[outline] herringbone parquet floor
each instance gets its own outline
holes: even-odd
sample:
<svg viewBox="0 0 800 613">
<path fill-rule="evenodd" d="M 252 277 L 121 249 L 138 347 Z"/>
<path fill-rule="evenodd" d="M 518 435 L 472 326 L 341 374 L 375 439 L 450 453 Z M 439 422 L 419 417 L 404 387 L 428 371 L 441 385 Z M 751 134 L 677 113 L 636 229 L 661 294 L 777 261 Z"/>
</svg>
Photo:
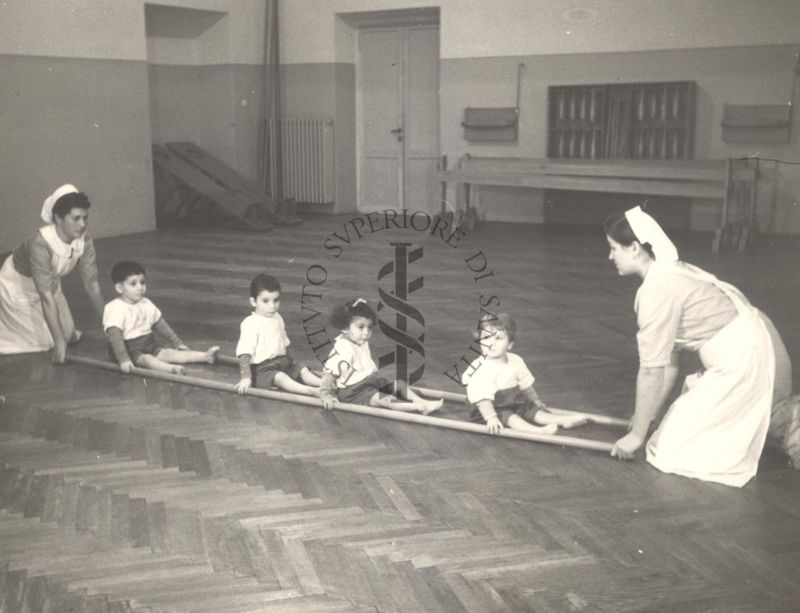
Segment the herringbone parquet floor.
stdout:
<svg viewBox="0 0 800 613">
<path fill-rule="evenodd" d="M 800 477 L 775 450 L 765 451 L 759 476 L 741 491 L 659 473 L 642 460 L 622 464 L 600 453 L 479 436 L 249 398 L 75 366 L 53 367 L 45 355 L 0 356 L 0 488 L 0 612 L 400 612 L 723 611 L 786 612 L 800 610 Z M 296 356 L 311 363 L 321 335 L 305 338 L 336 302 L 355 295 L 377 300 L 377 269 L 392 258 L 391 240 L 424 246 L 424 259 L 409 266 L 409 278 L 425 276 L 411 302 L 425 315 L 425 385 L 457 390 L 445 373 L 467 352 L 481 297 L 497 296 L 502 309 L 516 315 L 521 332 L 515 346 L 535 374 L 540 395 L 552 405 L 627 416 L 632 406 L 635 369 L 634 279 L 619 279 L 608 261 L 603 235 L 521 226 L 485 226 L 451 249 L 435 237 L 393 230 L 351 239 L 338 258 L 323 244 L 348 218 L 310 218 L 302 227 L 260 235 L 221 229 L 173 230 L 97 241 L 104 292 L 111 298 L 108 270 L 117 259 L 136 258 L 148 269 L 148 293 L 174 328 L 193 348 L 215 343 L 232 355 L 240 321 L 248 312 L 247 285 L 255 272 L 272 271 L 283 283 L 282 311 Z M 733 282 L 774 318 L 793 356 L 800 355 L 798 240 L 776 239 L 751 253 L 710 255 L 706 238 L 686 237 L 679 243 L 685 258 Z M 103 337 L 74 278 L 65 287 L 86 335 L 75 352 L 105 360 Z M 190 367 L 191 374 L 236 382 L 236 369 Z M 311 287 L 305 273 L 313 264 L 325 267 L 326 283 Z M 480 250 L 486 257 L 486 270 L 472 274 L 466 261 Z M 587 426 L 579 435 L 613 441 L 615 432 Z M 376 357 L 390 348 L 379 331 L 372 344 Z M 463 416 L 463 408 L 450 405 L 444 415 Z"/>
</svg>

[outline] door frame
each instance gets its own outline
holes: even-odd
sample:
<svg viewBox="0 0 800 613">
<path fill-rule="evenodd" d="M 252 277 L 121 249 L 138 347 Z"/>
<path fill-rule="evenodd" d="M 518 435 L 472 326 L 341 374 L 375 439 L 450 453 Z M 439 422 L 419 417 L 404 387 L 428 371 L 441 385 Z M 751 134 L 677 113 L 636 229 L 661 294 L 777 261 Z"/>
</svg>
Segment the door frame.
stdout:
<svg viewBox="0 0 800 613">
<path fill-rule="evenodd" d="M 380 31 L 414 27 L 435 28 L 441 33 L 438 7 L 435 11 L 428 9 L 417 9 L 369 12 L 340 15 L 355 31 L 356 37 L 354 53 L 355 67 L 355 118 L 356 166 L 355 170 L 356 196 L 356 209 L 362 212 L 361 190 L 364 161 L 363 157 L 364 151 L 363 99 L 360 83 L 360 43 L 358 36 L 362 30 Z M 405 86 L 408 76 L 407 47 L 407 37 L 403 36 L 403 63 L 401 76 L 403 85 L 401 104 L 404 112 L 406 107 L 408 92 Z M 437 128 L 437 140 L 441 144 L 441 123 L 438 111 L 435 117 Z M 401 173 L 405 162 L 406 148 L 404 135 L 401 160 Z M 403 198 L 404 178 L 399 176 L 399 195 Z M 438 108 L 441 108 L 441 88 L 437 90 Z M 441 63 L 441 50 L 436 59 Z"/>
</svg>

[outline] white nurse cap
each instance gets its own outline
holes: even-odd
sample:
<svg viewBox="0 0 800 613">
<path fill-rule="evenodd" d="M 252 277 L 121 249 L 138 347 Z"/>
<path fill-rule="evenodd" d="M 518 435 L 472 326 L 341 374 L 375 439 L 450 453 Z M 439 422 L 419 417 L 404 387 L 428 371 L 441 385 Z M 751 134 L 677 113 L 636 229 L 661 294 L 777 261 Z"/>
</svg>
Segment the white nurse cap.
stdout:
<svg viewBox="0 0 800 613">
<path fill-rule="evenodd" d="M 677 248 L 654 218 L 642 210 L 640 205 L 626 211 L 625 216 L 633 232 L 640 243 L 649 243 L 655 257 L 657 261 L 662 262 L 677 261 L 679 258 Z"/>
<path fill-rule="evenodd" d="M 70 184 L 65 184 L 58 188 L 49 196 L 44 201 L 41 213 L 41 219 L 47 223 L 53 223 L 53 217 L 52 210 L 57 201 L 63 196 L 72 193 L 79 193 L 76 187 Z"/>
</svg>

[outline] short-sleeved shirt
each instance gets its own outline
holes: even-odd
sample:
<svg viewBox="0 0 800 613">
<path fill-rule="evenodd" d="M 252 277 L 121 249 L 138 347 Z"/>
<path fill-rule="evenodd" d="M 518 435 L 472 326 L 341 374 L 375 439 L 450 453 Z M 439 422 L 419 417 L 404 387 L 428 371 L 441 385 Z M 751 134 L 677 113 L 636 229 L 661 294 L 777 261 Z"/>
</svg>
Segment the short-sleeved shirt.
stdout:
<svg viewBox="0 0 800 613">
<path fill-rule="evenodd" d="M 269 359 L 286 355 L 290 342 L 285 330 L 284 321 L 279 313 L 274 313 L 272 317 L 265 317 L 254 312 L 242 321 L 240 325 L 240 335 L 236 350 L 236 356 L 250 354 L 252 364 L 259 364 Z"/>
<path fill-rule="evenodd" d="M 118 297 L 105 305 L 103 316 L 103 327 L 105 331 L 112 327 L 121 328 L 124 340 L 128 340 L 151 334 L 153 325 L 162 317 L 160 310 L 148 299 L 143 297 L 138 303 L 131 304 Z"/>
<path fill-rule="evenodd" d="M 514 388 L 525 389 L 533 385 L 535 380 L 532 374 L 521 357 L 515 353 L 507 352 L 504 357 L 489 359 L 482 356 L 474 360 L 462 376 L 462 381 L 466 386 L 467 398 L 470 403 L 474 404 L 484 400 L 493 401 L 496 393 L 500 391 Z"/>
<path fill-rule="evenodd" d="M 357 345 L 340 334 L 336 339 L 333 347 L 324 365 L 324 370 L 334 376 L 338 388 L 343 389 L 354 385 L 365 379 L 370 375 L 378 371 L 377 366 L 371 357 L 371 352 L 368 343 Z M 341 375 L 352 367 L 352 373 L 346 378 Z"/>
<path fill-rule="evenodd" d="M 708 280 L 681 272 L 680 267 L 689 268 L 682 263 L 678 262 L 665 265 L 652 264 L 637 293 L 635 305 L 638 325 L 637 339 L 640 367 L 658 367 L 670 364 L 672 352 L 681 349 L 697 350 L 737 316 L 736 307 L 724 292 Z"/>
</svg>

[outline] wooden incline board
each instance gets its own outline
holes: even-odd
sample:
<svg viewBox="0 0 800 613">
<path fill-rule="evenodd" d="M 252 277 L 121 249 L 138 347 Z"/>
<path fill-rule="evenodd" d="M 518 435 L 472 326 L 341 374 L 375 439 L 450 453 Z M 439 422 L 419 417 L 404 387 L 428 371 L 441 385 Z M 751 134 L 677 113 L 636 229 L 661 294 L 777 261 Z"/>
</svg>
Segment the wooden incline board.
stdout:
<svg viewBox="0 0 800 613">
<path fill-rule="evenodd" d="M 173 142 L 165 144 L 169 150 L 197 168 L 215 181 L 232 189 L 243 195 L 253 203 L 261 206 L 265 214 L 272 223 L 283 225 L 292 225 L 301 223 L 301 219 L 288 210 L 283 210 L 288 203 L 278 203 L 265 194 L 254 184 L 225 163 L 194 143 L 188 142 Z"/>
<path fill-rule="evenodd" d="M 259 217 L 257 204 L 243 194 L 214 180 L 195 166 L 191 164 L 162 145 L 155 144 L 152 149 L 155 178 L 166 175 L 191 194 L 182 198 L 186 201 L 190 200 L 210 202 L 223 212 L 234 217 L 250 228 L 263 231 L 271 229 L 270 223 Z M 170 207 L 171 195 L 167 202 L 158 203 L 160 211 L 167 212 L 173 208 L 179 212 L 178 216 L 192 215 L 191 211 L 181 211 L 184 206 Z M 156 189 L 157 194 L 167 190 Z"/>
</svg>

